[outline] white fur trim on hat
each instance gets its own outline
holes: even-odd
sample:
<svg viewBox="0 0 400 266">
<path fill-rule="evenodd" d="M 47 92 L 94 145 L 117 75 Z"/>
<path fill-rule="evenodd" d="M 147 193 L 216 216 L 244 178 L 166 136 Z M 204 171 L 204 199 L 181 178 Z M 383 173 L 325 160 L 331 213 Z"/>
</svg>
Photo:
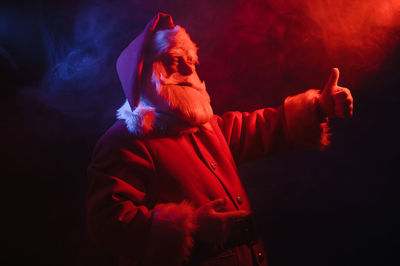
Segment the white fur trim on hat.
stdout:
<svg viewBox="0 0 400 266">
<path fill-rule="evenodd" d="M 153 107 L 146 105 L 143 101 L 139 103 L 139 106 L 132 111 L 129 104 L 127 99 L 124 104 L 117 110 L 117 118 L 124 120 L 127 127 L 128 131 L 138 136 L 142 136 L 146 134 L 151 131 L 154 127 L 154 123 L 156 115 Z"/>
</svg>

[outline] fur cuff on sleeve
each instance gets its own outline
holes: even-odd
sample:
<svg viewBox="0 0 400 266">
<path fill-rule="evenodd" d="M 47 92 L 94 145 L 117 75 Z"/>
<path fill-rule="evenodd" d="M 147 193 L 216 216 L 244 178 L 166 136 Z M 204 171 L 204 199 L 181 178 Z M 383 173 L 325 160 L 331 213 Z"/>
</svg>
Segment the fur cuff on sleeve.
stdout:
<svg viewBox="0 0 400 266">
<path fill-rule="evenodd" d="M 310 90 L 295 96 L 286 98 L 284 105 L 285 116 L 288 133 L 295 148 L 316 148 L 322 150 L 330 144 L 329 137 L 327 119 L 322 117 L 318 109 L 318 100 L 320 95 L 318 90 Z"/>
<path fill-rule="evenodd" d="M 193 219 L 193 208 L 186 202 L 184 201 L 179 204 L 172 203 L 155 205 L 153 212 L 152 224 L 149 237 L 147 240 L 146 251 L 144 258 L 144 265 L 181 265 L 183 262 L 188 260 L 192 248 L 194 244 L 193 235 L 196 228 Z"/>
</svg>

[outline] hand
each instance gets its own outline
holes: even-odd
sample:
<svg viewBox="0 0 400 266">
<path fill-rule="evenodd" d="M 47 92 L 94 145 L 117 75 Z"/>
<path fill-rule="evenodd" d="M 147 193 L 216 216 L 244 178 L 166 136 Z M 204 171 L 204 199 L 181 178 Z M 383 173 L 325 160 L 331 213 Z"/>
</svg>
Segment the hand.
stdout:
<svg viewBox="0 0 400 266">
<path fill-rule="evenodd" d="M 228 237 L 233 227 L 236 222 L 241 220 L 245 217 L 249 215 L 249 212 L 241 210 L 235 211 L 223 211 L 225 206 L 227 202 L 227 198 L 221 198 L 207 203 L 199 208 L 195 212 L 195 220 L 198 226 L 196 237 L 199 240 L 211 244 L 222 244 Z"/>
<path fill-rule="evenodd" d="M 319 106 L 324 116 L 344 118 L 352 116 L 353 112 L 353 98 L 351 94 L 349 89 L 342 87 L 338 86 L 339 72 L 338 68 L 333 68 L 331 75 L 319 99 Z"/>
</svg>

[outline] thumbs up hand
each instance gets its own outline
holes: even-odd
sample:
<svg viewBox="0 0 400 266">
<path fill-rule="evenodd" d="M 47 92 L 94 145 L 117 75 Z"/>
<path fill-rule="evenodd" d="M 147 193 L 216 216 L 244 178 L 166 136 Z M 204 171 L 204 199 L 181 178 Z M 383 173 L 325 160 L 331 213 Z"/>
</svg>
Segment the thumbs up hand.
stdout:
<svg viewBox="0 0 400 266">
<path fill-rule="evenodd" d="M 319 99 L 319 105 L 320 109 L 325 116 L 331 117 L 335 117 L 344 118 L 352 116 L 353 112 L 353 98 L 351 94 L 349 89 L 342 87 L 338 86 L 339 72 L 338 68 L 333 68 L 331 75 L 328 81 L 323 90 Z"/>
</svg>

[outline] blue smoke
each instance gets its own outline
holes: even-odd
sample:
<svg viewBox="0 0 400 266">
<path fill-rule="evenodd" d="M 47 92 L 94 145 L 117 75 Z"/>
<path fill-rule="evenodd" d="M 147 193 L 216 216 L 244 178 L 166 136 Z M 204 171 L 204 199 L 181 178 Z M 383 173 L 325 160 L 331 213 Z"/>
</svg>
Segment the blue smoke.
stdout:
<svg viewBox="0 0 400 266">
<path fill-rule="evenodd" d="M 40 91 L 33 96 L 69 116 L 89 117 L 97 114 L 95 110 L 113 115 L 115 110 L 122 101 L 123 96 L 115 69 L 115 62 L 119 54 L 127 44 L 143 27 L 142 23 L 138 23 L 137 19 L 144 21 L 140 16 L 133 16 L 128 10 L 135 10 L 134 5 L 127 0 L 114 2 L 102 1 L 81 2 L 74 6 L 70 4 L 66 9 L 54 8 L 44 5 L 41 26 L 42 37 L 46 52 L 47 62 L 47 70 L 40 83 Z M 106 107 L 99 110 L 99 106 Z"/>
<path fill-rule="evenodd" d="M 93 80 L 98 75 L 102 65 L 110 54 L 106 42 L 109 37 L 109 32 L 101 28 L 103 14 L 101 9 L 96 9 L 89 6 L 81 7 L 72 22 L 74 26 L 59 24 L 59 26 L 66 27 L 70 27 L 71 34 L 66 36 L 61 35 L 57 32 L 50 32 L 48 26 L 44 24 L 42 29 L 46 47 L 47 53 L 48 71 L 42 81 L 43 86 L 51 90 L 58 90 L 67 85 L 75 85 L 73 89 L 78 90 L 86 89 L 89 84 L 89 80 Z"/>
</svg>

